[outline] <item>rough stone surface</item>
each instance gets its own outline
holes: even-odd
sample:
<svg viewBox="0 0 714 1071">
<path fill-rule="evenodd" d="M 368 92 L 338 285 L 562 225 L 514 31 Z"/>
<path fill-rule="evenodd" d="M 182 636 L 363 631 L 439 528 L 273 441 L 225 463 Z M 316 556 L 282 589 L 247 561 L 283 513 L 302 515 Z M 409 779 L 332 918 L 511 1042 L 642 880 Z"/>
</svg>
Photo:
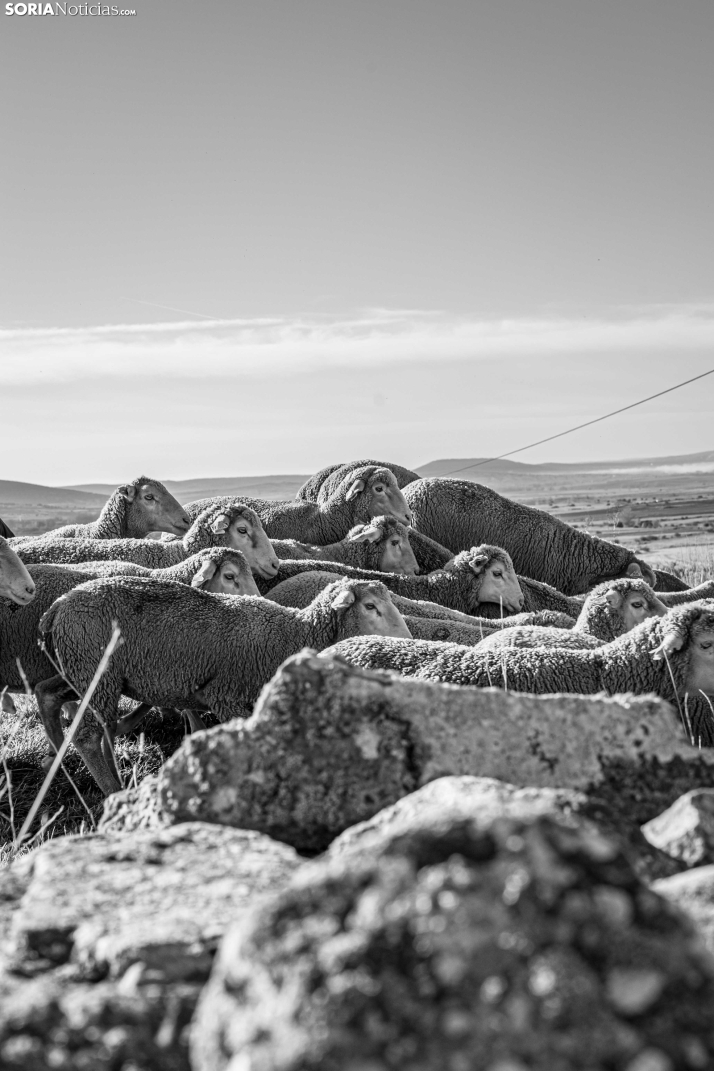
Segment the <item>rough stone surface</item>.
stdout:
<svg viewBox="0 0 714 1071">
<path fill-rule="evenodd" d="M 699 789 L 687 793 L 678 799 L 664 812 L 643 825 L 642 831 L 646 839 L 654 846 L 664 851 L 669 855 L 680 860 L 689 868 L 714 863 L 714 789 Z"/>
<path fill-rule="evenodd" d="M 504 818 L 482 825 L 466 820 L 405 833 L 368 859 L 348 852 L 303 866 L 283 892 L 241 920 L 225 939 L 192 1028 L 191 1054 L 194 1071 L 463 1071 L 574 1071 L 708 1068 L 714 1064 L 714 964 L 687 919 L 640 883 L 613 841 L 587 828 L 571 828 L 543 815 L 530 823 Z"/>
<path fill-rule="evenodd" d="M 0 895 L 7 939 L 0 965 L 0 1067 L 80 1069 L 187 1069 L 186 1029 L 201 988 L 209 974 L 215 950 L 227 926 L 262 895 L 282 887 L 301 860 L 292 849 L 253 832 L 193 822 L 165 830 L 126 834 L 57 838 L 3 872 Z"/>
<path fill-rule="evenodd" d="M 264 690 L 251 719 L 243 725 L 232 723 L 192 735 L 163 767 L 150 803 L 136 804 L 125 797 L 114 804 L 115 828 L 126 822 L 176 823 L 195 819 L 261 830 L 306 852 L 322 851 L 342 830 L 369 817 L 425 783 L 447 774 L 491 777 L 522 787 L 571 789 L 588 794 L 593 806 L 605 805 L 632 829 L 657 815 L 683 793 L 701 785 L 714 785 L 714 753 L 689 746 L 674 711 L 661 699 L 641 697 L 536 696 L 415 681 L 352 667 L 329 655 L 305 652 L 287 661 Z"/>
<path fill-rule="evenodd" d="M 621 848 L 626 851 L 638 876 L 646 880 L 668 876 L 679 871 L 682 865 L 648 843 L 638 829 L 623 825 L 621 816 L 606 806 L 594 807 L 591 799 L 585 793 L 570 789 L 519 787 L 494 779 L 463 776 L 441 778 L 431 782 L 365 821 L 349 828 L 333 841 L 329 849 L 330 858 L 349 853 L 367 857 L 405 836 L 426 827 L 436 836 L 455 822 L 467 820 L 483 824 L 505 817 L 526 820 L 548 814 L 569 825 L 598 830 L 618 839 Z M 621 836 L 625 828 L 626 839 Z"/>
<path fill-rule="evenodd" d="M 684 912 L 693 920 L 709 951 L 714 955 L 714 865 L 705 865 L 669 877 L 663 878 L 653 883 L 653 889 L 669 900 Z"/>
</svg>

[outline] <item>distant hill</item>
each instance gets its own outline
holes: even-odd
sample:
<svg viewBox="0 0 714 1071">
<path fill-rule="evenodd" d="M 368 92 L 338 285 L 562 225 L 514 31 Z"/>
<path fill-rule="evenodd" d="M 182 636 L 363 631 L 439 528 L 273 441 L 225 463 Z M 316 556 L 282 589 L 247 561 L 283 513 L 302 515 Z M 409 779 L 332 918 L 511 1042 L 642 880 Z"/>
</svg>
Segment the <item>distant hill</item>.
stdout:
<svg viewBox="0 0 714 1071">
<path fill-rule="evenodd" d="M 7 480 L 0 480 L 0 503 L 15 504 L 43 504 L 55 506 L 76 506 L 100 510 L 106 498 L 106 494 L 96 493 L 86 490 L 72 488 L 54 487 Z"/>
<path fill-rule="evenodd" d="M 166 480 L 162 481 L 181 504 L 201 498 L 222 495 L 230 495 L 277 500 L 294 498 L 298 489 L 310 476 L 303 474 L 279 474 L 262 476 L 196 478 L 185 480 Z M 75 486 L 70 490 L 82 492 L 94 492 L 100 494 L 105 498 L 114 490 L 116 485 L 106 484 L 84 484 Z"/>
<path fill-rule="evenodd" d="M 479 481 L 479 471 L 483 477 L 487 472 L 494 475 L 523 476 L 539 474 L 590 472 L 612 472 L 623 469 L 650 469 L 675 466 L 702 466 L 701 472 L 709 471 L 709 466 L 714 465 L 714 450 L 685 455 L 673 455 L 651 458 L 632 458 L 612 461 L 534 464 L 506 459 L 491 461 L 485 458 L 440 459 L 418 466 L 415 470 L 423 477 L 431 477 L 448 474 L 457 477 Z"/>
</svg>

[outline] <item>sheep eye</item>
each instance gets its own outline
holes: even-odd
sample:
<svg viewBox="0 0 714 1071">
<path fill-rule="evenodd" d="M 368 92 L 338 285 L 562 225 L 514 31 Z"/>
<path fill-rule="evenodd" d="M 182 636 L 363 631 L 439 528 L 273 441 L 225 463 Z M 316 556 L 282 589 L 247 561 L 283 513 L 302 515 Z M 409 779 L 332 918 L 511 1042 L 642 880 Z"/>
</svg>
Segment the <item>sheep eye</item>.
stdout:
<svg viewBox="0 0 714 1071">
<path fill-rule="evenodd" d="M 378 493 L 383 491 L 384 489 L 385 488 L 381 485 L 376 485 L 374 489 Z"/>
<path fill-rule="evenodd" d="M 366 609 L 371 610 L 376 610 L 376 605 L 372 602 L 365 602 L 364 605 Z"/>
<path fill-rule="evenodd" d="M 401 546 L 399 540 L 393 540 L 392 542 L 392 546 L 397 547 Z"/>
<path fill-rule="evenodd" d="M 147 494 L 144 496 L 146 501 L 154 501 L 156 497 L 152 494 Z"/>
<path fill-rule="evenodd" d="M 501 578 L 503 575 L 502 571 L 496 571 L 494 570 L 492 575 L 495 577 Z"/>
<path fill-rule="evenodd" d="M 245 527 L 239 527 L 237 530 L 239 534 L 247 534 L 247 528 Z"/>
</svg>

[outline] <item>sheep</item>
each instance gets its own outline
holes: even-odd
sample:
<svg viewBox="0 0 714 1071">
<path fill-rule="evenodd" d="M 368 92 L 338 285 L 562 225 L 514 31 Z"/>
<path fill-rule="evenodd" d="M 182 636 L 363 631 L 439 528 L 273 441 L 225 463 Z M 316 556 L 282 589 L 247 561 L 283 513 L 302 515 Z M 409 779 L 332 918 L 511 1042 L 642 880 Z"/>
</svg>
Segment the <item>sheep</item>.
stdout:
<svg viewBox="0 0 714 1071">
<path fill-rule="evenodd" d="M 4 521 L 0 517 L 0 537 L 8 539 L 14 537 L 14 533 Z"/>
<path fill-rule="evenodd" d="M 124 641 L 115 651 L 93 695 L 90 707 L 99 720 L 85 718 L 73 742 L 100 788 L 107 794 L 119 788 L 113 753 L 118 701 L 122 694 L 153 705 L 213 711 L 220 718 L 230 718 L 242 704 L 250 704 L 283 661 L 306 646 L 321 650 L 343 638 L 365 633 L 396 636 L 410 636 L 404 620 L 392 604 L 387 590 L 381 583 L 340 579 L 330 586 L 305 610 L 290 610 L 262 598 L 213 596 L 194 589 L 139 577 L 116 577 L 88 582 L 57 599 L 41 620 L 40 627 L 63 674 L 36 692 L 42 720 L 55 747 L 61 746 L 62 734 L 59 711 L 63 703 L 86 691 L 116 623 Z"/>
<path fill-rule="evenodd" d="M 679 592 L 687 590 L 687 584 L 674 574 L 664 570 L 654 568 L 652 569 L 655 579 L 653 586 L 657 592 Z"/>
<path fill-rule="evenodd" d="M 393 475 L 388 469 L 367 466 L 351 470 L 327 502 L 321 504 L 298 501 L 275 502 L 256 499 L 239 499 L 257 512 L 269 537 L 280 539 L 296 539 L 307 543 L 325 545 L 343 539 L 355 524 L 369 522 L 372 518 L 383 515 L 393 516 L 407 525 L 411 524 L 411 513 Z M 188 503 L 185 508 L 191 518 L 210 505 L 226 505 L 234 503 L 237 499 L 220 497 Z"/>
<path fill-rule="evenodd" d="M 383 637 L 358 637 L 335 645 L 333 653 L 351 664 L 365 668 L 393 670 L 403 676 L 458 685 L 506 688 L 513 691 L 539 694 L 564 692 L 585 694 L 652 693 L 673 702 L 687 696 L 714 696 L 714 600 L 703 600 L 670 610 L 664 617 L 650 618 L 610 643 L 591 650 L 575 650 L 563 648 L 506 648 L 493 651 L 482 645 L 469 647 L 453 644 Z"/>
<path fill-rule="evenodd" d="M 11 547 L 6 538 L 0 536 L 0 599 L 7 599 L 20 606 L 27 606 L 35 598 L 35 585 L 28 570 L 15 550 Z"/>
<path fill-rule="evenodd" d="M 709 580 L 693 588 L 686 588 L 680 591 L 666 591 L 662 592 L 658 591 L 658 596 L 665 605 L 669 607 L 686 604 L 686 603 L 702 599 L 714 597 L 714 581 Z"/>
<path fill-rule="evenodd" d="M 403 615 L 414 638 L 441 640 L 471 644 L 496 631 L 520 625 L 540 625 L 569 630 L 575 623 L 574 617 L 548 610 L 535 613 L 520 613 L 510 616 L 492 619 L 463 613 L 429 601 L 411 599 L 392 593 L 392 602 Z M 329 584 L 334 582 L 336 574 L 318 570 L 301 573 L 284 581 L 270 590 L 267 597 L 283 606 L 304 608 Z"/>
<path fill-rule="evenodd" d="M 295 496 L 298 500 L 322 503 L 326 502 L 347 474 L 355 469 L 367 466 L 390 470 L 394 475 L 399 487 L 403 489 L 408 484 L 421 478 L 418 473 L 395 464 L 368 459 L 346 463 L 333 464 L 324 468 L 311 477 L 300 487 Z"/>
<path fill-rule="evenodd" d="M 224 509 L 214 507 L 207 509 L 196 518 L 182 539 L 167 543 L 155 540 L 60 539 L 40 538 L 17 548 L 18 555 L 26 563 L 72 564 L 98 560 L 124 560 L 151 568 L 166 568 L 182 561 L 199 550 L 209 546 L 230 546 L 242 551 L 253 571 L 262 578 L 270 578 L 278 574 L 278 560 L 256 514 L 246 506 L 240 504 Z"/>
<path fill-rule="evenodd" d="M 24 681 L 18 665 L 19 658 L 25 678 L 32 688 L 55 675 L 56 670 L 38 645 L 38 628 L 40 620 L 56 599 L 78 586 L 98 577 L 138 573 L 158 581 L 189 585 L 212 593 L 258 595 L 257 587 L 247 563 L 240 551 L 224 547 L 205 549 L 172 567 L 153 570 L 121 561 L 87 562 L 75 566 L 44 564 L 30 565 L 26 571 L 35 596 L 29 605 L 16 606 L 8 603 L 0 603 L 0 691 L 6 686 L 10 692 L 24 692 Z"/>
<path fill-rule="evenodd" d="M 281 560 L 300 560 L 333 561 L 368 570 L 416 575 L 419 567 L 410 543 L 410 530 L 401 522 L 392 517 L 374 517 L 369 523 L 354 526 L 343 540 L 327 546 L 316 546 L 292 540 L 273 540 L 273 549 Z"/>
<path fill-rule="evenodd" d="M 130 483 L 117 487 L 105 504 L 99 516 L 95 521 L 85 524 L 66 525 L 43 534 L 52 538 L 107 539 L 144 538 L 152 531 L 164 531 L 182 536 L 190 529 L 191 521 L 181 505 L 159 481 L 141 475 Z"/>
<path fill-rule="evenodd" d="M 456 553 L 486 539 L 501 546 L 510 553 L 518 573 L 549 584 L 567 595 L 582 593 L 598 583 L 623 576 L 641 576 L 654 587 L 655 578 L 649 566 L 625 548 L 578 531 L 545 512 L 513 501 L 482 485 L 468 481 L 429 477 L 408 485 L 404 490 L 404 497 L 412 511 L 414 527 Z"/>
<path fill-rule="evenodd" d="M 502 635 L 489 636 L 483 645 L 493 648 L 506 646 L 519 647 L 558 646 L 583 649 L 597 647 L 610 642 L 652 616 L 663 616 L 668 609 L 642 579 L 624 578 L 599 585 L 587 596 L 580 614 L 573 628 L 567 631 L 558 628 L 526 627 L 512 628 Z"/>
</svg>

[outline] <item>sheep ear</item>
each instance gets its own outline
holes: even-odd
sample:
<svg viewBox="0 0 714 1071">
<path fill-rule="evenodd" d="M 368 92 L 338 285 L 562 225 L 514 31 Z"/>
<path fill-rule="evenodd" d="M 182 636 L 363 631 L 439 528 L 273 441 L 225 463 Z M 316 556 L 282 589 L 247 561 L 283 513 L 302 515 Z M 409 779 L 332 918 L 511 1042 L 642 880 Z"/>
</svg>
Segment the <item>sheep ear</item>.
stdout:
<svg viewBox="0 0 714 1071">
<path fill-rule="evenodd" d="M 622 596 L 616 589 L 609 589 L 605 596 L 605 600 L 613 609 L 619 609 L 622 602 Z"/>
<path fill-rule="evenodd" d="M 339 592 L 331 603 L 332 609 L 337 610 L 345 610 L 355 602 L 355 595 L 351 590 L 347 589 Z"/>
<path fill-rule="evenodd" d="M 661 661 L 671 654 L 682 649 L 685 642 L 685 637 L 679 633 L 673 632 L 666 635 L 661 644 L 651 652 L 651 656 L 654 661 Z"/>
<path fill-rule="evenodd" d="M 382 538 L 383 534 L 382 528 L 378 526 L 376 527 L 369 527 L 349 538 L 350 543 L 362 543 L 366 542 L 373 543 L 377 542 Z"/>
<path fill-rule="evenodd" d="M 129 502 L 133 501 L 136 495 L 136 487 L 133 485 L 122 485 L 117 488 L 118 494 Z"/>
<path fill-rule="evenodd" d="M 212 532 L 219 534 L 226 531 L 229 526 L 229 518 L 224 512 L 215 517 L 210 526 Z"/>
<path fill-rule="evenodd" d="M 636 578 L 642 578 L 642 571 L 638 563 L 633 562 L 628 565 L 626 572 L 626 576 Z"/>
<path fill-rule="evenodd" d="M 17 713 L 14 701 L 7 689 L 3 689 L 2 693 L 0 693 L 0 710 L 7 714 L 12 715 Z"/>
<path fill-rule="evenodd" d="M 346 500 L 349 501 L 364 491 L 366 484 L 365 479 L 356 479 L 351 485 L 346 494 Z"/>
<path fill-rule="evenodd" d="M 476 575 L 480 575 L 484 570 L 488 562 L 488 556 L 484 554 L 480 554 L 471 559 L 469 563 L 471 569 Z"/>
<path fill-rule="evenodd" d="M 200 588 L 215 575 L 217 567 L 215 562 L 209 560 L 204 562 L 200 569 L 195 574 L 191 582 L 191 587 Z"/>
</svg>

